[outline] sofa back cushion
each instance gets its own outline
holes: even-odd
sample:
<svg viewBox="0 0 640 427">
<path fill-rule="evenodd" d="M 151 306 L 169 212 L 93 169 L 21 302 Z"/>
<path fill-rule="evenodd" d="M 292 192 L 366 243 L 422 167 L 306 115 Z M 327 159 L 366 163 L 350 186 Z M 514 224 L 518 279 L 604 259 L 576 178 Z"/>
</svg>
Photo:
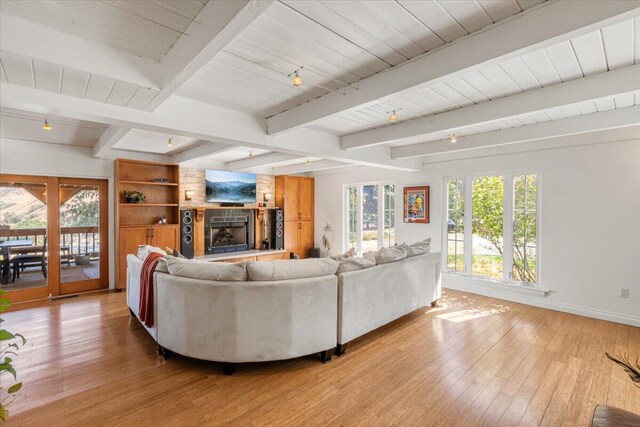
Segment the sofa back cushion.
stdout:
<svg viewBox="0 0 640 427">
<path fill-rule="evenodd" d="M 359 270 L 372 267 L 376 265 L 375 261 L 364 258 L 354 257 L 349 258 L 345 258 L 341 260 L 338 268 L 335 274 L 340 274 L 346 272 Z"/>
<path fill-rule="evenodd" d="M 306 278 L 311 277 L 317 277 L 335 274 L 339 266 L 339 262 L 330 258 L 312 258 L 314 259 L 292 260 L 260 261 L 252 261 L 247 263 L 247 268 L 248 276 L 250 281 L 274 281 Z"/>
<path fill-rule="evenodd" d="M 184 259 L 171 256 L 166 256 L 167 267 L 170 274 L 181 277 L 203 280 L 218 281 L 247 281 L 247 271 L 245 262 L 239 263 L 208 262 Z"/>
<path fill-rule="evenodd" d="M 393 262 L 401 260 L 407 258 L 407 251 L 403 250 L 398 247 L 382 247 L 375 255 L 376 264 L 381 264 Z"/>
<path fill-rule="evenodd" d="M 162 250 L 161 248 L 148 245 L 140 245 L 139 244 L 138 249 L 136 256 L 143 261 L 144 261 L 149 254 L 153 252 L 157 253 L 161 253 L 164 257 L 165 256 L 167 255 L 166 251 Z"/>
<path fill-rule="evenodd" d="M 413 257 L 418 255 L 422 255 L 430 252 L 430 245 L 421 244 L 415 243 L 417 244 L 408 245 L 405 243 L 401 243 L 403 244 L 397 245 L 398 248 L 407 252 L 407 258 Z"/>
</svg>

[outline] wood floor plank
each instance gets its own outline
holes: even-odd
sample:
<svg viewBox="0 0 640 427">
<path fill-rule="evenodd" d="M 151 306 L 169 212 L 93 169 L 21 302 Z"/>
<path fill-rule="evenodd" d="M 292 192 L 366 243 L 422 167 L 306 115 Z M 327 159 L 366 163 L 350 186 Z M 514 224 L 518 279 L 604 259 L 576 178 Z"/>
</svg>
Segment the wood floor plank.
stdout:
<svg viewBox="0 0 640 427">
<path fill-rule="evenodd" d="M 240 365 L 233 376 L 223 376 L 220 364 L 178 356 L 165 360 L 156 354 L 154 342 L 137 321 L 129 316 L 124 293 L 99 293 L 66 300 L 16 305 L 11 312 L 3 313 L 6 328 L 23 333 L 29 340 L 15 361 L 24 388 L 10 408 L 9 426 L 72 426 L 83 425 L 136 426 L 158 425 L 185 426 L 249 425 L 334 426 L 491 426 L 586 425 L 596 403 L 607 403 L 640 413 L 640 391 L 619 367 L 604 357 L 604 351 L 626 353 L 634 357 L 640 353 L 640 328 L 627 326 L 445 289 L 439 308 L 425 307 L 350 343 L 349 353 L 323 366 L 316 355 L 285 361 Z"/>
</svg>

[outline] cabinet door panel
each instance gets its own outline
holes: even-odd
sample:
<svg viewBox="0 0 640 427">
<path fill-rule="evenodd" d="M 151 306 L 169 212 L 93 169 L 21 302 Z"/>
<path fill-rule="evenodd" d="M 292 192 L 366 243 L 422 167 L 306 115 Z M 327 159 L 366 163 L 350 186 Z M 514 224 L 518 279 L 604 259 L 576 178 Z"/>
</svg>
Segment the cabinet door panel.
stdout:
<svg viewBox="0 0 640 427">
<path fill-rule="evenodd" d="M 121 228 L 119 234 L 119 244 L 117 257 L 118 261 L 118 280 L 117 287 L 121 289 L 126 288 L 126 280 L 127 262 L 126 258 L 128 254 L 137 254 L 138 246 L 141 245 L 149 244 L 148 237 L 150 227 L 146 226 L 139 227 L 131 227 Z"/>
<path fill-rule="evenodd" d="M 295 221 L 299 220 L 299 179 L 296 177 L 284 177 L 284 217 L 285 221 Z"/>
<path fill-rule="evenodd" d="M 309 255 L 309 250 L 314 247 L 314 221 L 300 221 L 300 227 L 298 237 L 298 249 L 300 258 L 307 258 Z"/>
<path fill-rule="evenodd" d="M 163 225 L 161 226 L 153 226 L 153 245 L 162 249 L 165 250 L 166 247 L 179 250 L 179 227 L 176 225 Z"/>
<path fill-rule="evenodd" d="M 299 222 L 293 221 L 286 221 L 284 224 L 284 247 L 287 252 L 292 252 L 298 254 L 298 231 Z"/>
<path fill-rule="evenodd" d="M 314 219 L 314 178 L 299 178 L 299 205 L 300 219 L 303 220 L 309 221 Z"/>
</svg>

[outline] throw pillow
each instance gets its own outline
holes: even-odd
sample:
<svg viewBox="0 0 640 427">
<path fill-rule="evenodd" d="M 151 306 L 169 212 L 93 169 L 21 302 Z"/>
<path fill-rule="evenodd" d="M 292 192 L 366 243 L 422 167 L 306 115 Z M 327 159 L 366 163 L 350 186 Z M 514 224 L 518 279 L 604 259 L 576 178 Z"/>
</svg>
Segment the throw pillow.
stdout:
<svg viewBox="0 0 640 427">
<path fill-rule="evenodd" d="M 369 251 L 365 253 L 364 253 L 363 257 L 368 260 L 373 262 L 375 265 L 376 261 L 376 256 L 375 258 L 376 252 L 374 251 Z"/>
<path fill-rule="evenodd" d="M 343 254 L 342 255 L 330 256 L 329 258 L 333 259 L 337 261 L 340 261 L 346 258 L 350 258 L 355 256 L 355 248 L 351 248 Z"/>
<path fill-rule="evenodd" d="M 405 243 L 403 243 L 397 246 L 398 248 L 407 252 L 407 258 L 425 254 L 430 251 L 430 246 L 421 244 L 414 244 L 410 246 Z"/>
<path fill-rule="evenodd" d="M 211 262 L 184 259 L 171 256 L 167 256 L 167 267 L 170 274 L 181 277 L 203 280 L 218 281 L 227 281 L 231 282 L 240 281 L 247 281 L 247 272 L 245 262 L 237 263 Z"/>
<path fill-rule="evenodd" d="M 369 268 L 375 266 L 375 262 L 365 258 L 353 257 L 349 258 L 346 258 L 341 261 L 337 270 L 336 273 L 337 274 Z"/>
<path fill-rule="evenodd" d="M 247 264 L 247 268 L 248 276 L 250 281 L 274 281 L 317 277 L 335 274 L 339 266 L 339 262 L 330 258 L 319 258 L 315 259 L 293 260 L 261 261 L 252 261 Z"/>
<path fill-rule="evenodd" d="M 423 240 L 412 244 L 411 246 L 430 246 L 431 244 L 431 238 L 428 238 Z"/>
<path fill-rule="evenodd" d="M 137 257 L 144 261 L 148 255 L 152 252 L 155 252 L 160 253 L 164 256 L 168 255 L 165 251 L 157 247 L 155 247 L 148 245 L 139 245 L 137 255 Z"/>
<path fill-rule="evenodd" d="M 389 263 L 401 260 L 407 258 L 407 251 L 403 250 L 398 247 L 383 247 L 375 254 L 376 264 L 380 264 Z"/>
</svg>

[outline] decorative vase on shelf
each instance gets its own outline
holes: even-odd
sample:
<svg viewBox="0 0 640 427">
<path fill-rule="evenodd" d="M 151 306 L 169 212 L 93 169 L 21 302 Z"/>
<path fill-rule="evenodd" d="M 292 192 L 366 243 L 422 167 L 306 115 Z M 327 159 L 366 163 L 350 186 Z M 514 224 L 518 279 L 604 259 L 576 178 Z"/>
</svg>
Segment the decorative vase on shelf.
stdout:
<svg viewBox="0 0 640 427">
<path fill-rule="evenodd" d="M 124 193 L 125 199 L 127 203 L 140 203 L 145 201 L 145 197 L 141 192 L 137 191 L 125 191 Z"/>
</svg>

